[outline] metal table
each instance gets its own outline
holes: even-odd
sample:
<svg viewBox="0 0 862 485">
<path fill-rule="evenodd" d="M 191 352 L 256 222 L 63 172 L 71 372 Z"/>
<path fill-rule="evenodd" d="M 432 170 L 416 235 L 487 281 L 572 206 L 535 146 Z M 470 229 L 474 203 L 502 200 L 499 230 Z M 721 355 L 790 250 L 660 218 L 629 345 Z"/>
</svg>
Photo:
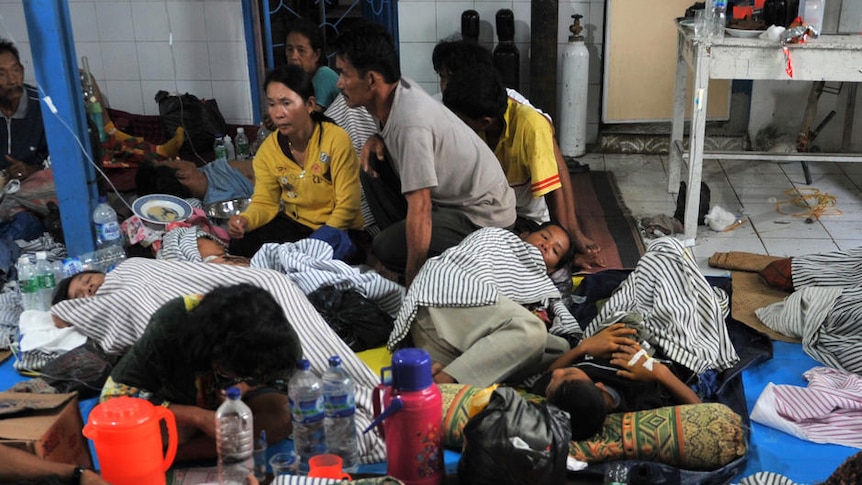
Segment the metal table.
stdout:
<svg viewBox="0 0 862 485">
<path fill-rule="evenodd" d="M 785 57 L 779 43 L 757 38 L 738 38 L 726 36 L 717 40 L 695 39 L 690 29 L 677 24 L 678 52 L 674 96 L 668 191 L 675 194 L 678 190 L 683 162 L 687 162 L 688 174 L 684 220 L 686 245 L 694 245 L 696 235 L 703 159 L 856 162 L 862 161 L 862 155 L 842 153 L 781 153 L 744 151 L 704 152 L 708 83 L 709 79 L 733 79 L 862 82 L 862 35 L 826 35 L 790 47 L 794 77 L 789 77 L 785 71 Z M 684 145 L 684 114 L 687 96 L 691 96 L 691 122 L 688 151 Z M 691 93 L 687 93 L 689 69 L 693 70 L 694 76 Z"/>
</svg>

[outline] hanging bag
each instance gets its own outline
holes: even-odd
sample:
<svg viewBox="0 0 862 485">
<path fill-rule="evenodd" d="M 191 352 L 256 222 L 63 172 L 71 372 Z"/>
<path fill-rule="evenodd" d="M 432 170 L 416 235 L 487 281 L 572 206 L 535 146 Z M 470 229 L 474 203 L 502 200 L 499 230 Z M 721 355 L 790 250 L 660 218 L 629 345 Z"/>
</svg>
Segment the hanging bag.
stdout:
<svg viewBox="0 0 862 485">
<path fill-rule="evenodd" d="M 177 128 L 181 126 L 185 129 L 185 140 L 181 151 L 193 154 L 198 161 L 205 163 L 212 160 L 212 156 L 204 158 L 204 154 L 211 154 L 216 135 L 227 135 L 227 124 L 219 109 L 217 102 L 213 99 L 207 99 L 201 100 L 192 94 L 186 93 L 181 95 L 171 94 L 166 91 L 162 90 L 156 93 L 155 100 L 158 104 L 160 116 L 168 138 L 174 136 Z"/>
</svg>

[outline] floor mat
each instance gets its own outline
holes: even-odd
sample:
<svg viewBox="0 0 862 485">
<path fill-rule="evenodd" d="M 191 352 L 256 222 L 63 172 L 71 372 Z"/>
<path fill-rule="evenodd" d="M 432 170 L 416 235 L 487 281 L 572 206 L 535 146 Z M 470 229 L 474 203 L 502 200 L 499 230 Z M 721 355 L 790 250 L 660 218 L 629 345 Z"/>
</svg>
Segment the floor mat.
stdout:
<svg viewBox="0 0 862 485">
<path fill-rule="evenodd" d="M 790 294 L 773 288 L 761 282 L 757 273 L 742 271 L 732 271 L 732 278 L 733 287 L 731 308 L 733 318 L 768 336 L 774 340 L 796 343 L 802 342 L 800 338 L 789 337 L 766 326 L 755 314 L 755 310 L 765 307 L 771 304 L 782 300 Z"/>
<path fill-rule="evenodd" d="M 607 266 L 599 269 L 620 269 L 633 268 L 644 252 L 644 248 L 636 222 L 623 201 L 613 173 L 605 171 L 585 171 L 570 174 L 577 205 L 577 215 L 583 232 L 603 248 L 601 252 Z"/>
</svg>

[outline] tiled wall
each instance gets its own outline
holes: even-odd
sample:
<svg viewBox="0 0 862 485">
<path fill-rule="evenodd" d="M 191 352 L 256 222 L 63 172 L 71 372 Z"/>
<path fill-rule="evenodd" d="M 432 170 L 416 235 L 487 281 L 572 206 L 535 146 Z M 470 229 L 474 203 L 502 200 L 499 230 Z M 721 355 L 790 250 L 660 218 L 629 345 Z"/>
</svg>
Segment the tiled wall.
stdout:
<svg viewBox="0 0 862 485">
<path fill-rule="evenodd" d="M 228 122 L 246 123 L 252 119 L 251 104 L 240 0 L 69 0 L 77 57 L 87 56 L 92 71 L 112 107 L 136 113 L 158 114 L 158 107 L 153 98 L 158 90 L 189 92 L 203 98 L 215 97 Z M 515 41 L 521 55 L 521 91 L 529 97 L 530 2 L 525 0 L 498 1 L 400 0 L 398 4 L 402 71 L 419 82 L 432 94 L 440 91 L 431 63 L 431 52 L 437 41 L 459 33 L 461 12 L 470 8 L 480 13 L 480 42 L 491 50 L 496 44 L 495 14 L 501 8 L 511 9 L 515 17 Z M 559 1 L 559 45 L 566 44 L 572 13 L 584 15 L 586 42 L 591 54 L 588 127 L 588 141 L 594 141 L 598 131 L 601 77 L 601 49 L 603 38 L 604 0 Z M 31 83 L 33 72 L 22 0 L 0 0 L 0 35 L 12 38 L 18 45 Z"/>
<path fill-rule="evenodd" d="M 473 9 L 480 15 L 480 43 L 492 51 L 497 42 L 495 17 L 497 11 L 504 8 L 512 10 L 515 18 L 515 43 L 520 53 L 520 91 L 529 98 L 531 77 L 529 60 L 530 44 L 531 7 L 529 0 L 496 0 L 476 1 L 446 0 L 399 0 L 398 7 L 402 73 L 423 85 L 431 94 L 439 92 L 438 80 L 431 64 L 431 54 L 434 46 L 439 40 L 460 34 L 462 11 Z M 601 55 L 604 31 L 605 0 L 585 0 L 581 1 L 559 0 L 558 45 L 560 49 L 568 40 L 571 15 L 577 13 L 583 15 L 582 23 L 585 28 L 586 44 L 590 52 L 589 100 L 587 138 L 588 142 L 595 142 L 600 118 L 601 72 L 602 60 Z"/>
<path fill-rule="evenodd" d="M 68 0 L 77 57 L 88 57 L 90 69 L 108 100 L 111 107 L 141 114 L 159 114 L 153 95 L 159 90 L 189 92 L 203 98 L 215 98 L 228 123 L 246 123 L 253 120 L 240 0 Z M 34 79 L 26 24 L 22 0 L 0 0 L 0 36 L 11 38 L 18 45 L 29 82 Z"/>
</svg>

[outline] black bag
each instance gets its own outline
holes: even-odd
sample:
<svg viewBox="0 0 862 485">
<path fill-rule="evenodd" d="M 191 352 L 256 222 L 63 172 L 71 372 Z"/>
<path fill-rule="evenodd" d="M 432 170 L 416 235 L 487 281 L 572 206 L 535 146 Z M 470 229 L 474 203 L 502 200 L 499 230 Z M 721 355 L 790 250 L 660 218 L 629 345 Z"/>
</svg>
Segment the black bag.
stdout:
<svg viewBox="0 0 862 485">
<path fill-rule="evenodd" d="M 180 96 L 170 94 L 166 91 L 162 90 L 156 93 L 155 100 L 158 104 L 160 116 L 166 132 L 169 138 L 173 136 L 177 128 L 181 126 L 185 129 L 185 140 L 182 150 L 189 150 L 196 155 L 212 153 L 216 135 L 227 135 L 227 124 L 218 107 L 216 100 L 212 99 L 201 100 L 192 94 L 186 93 Z"/>
<path fill-rule="evenodd" d="M 332 286 L 324 286 L 308 295 L 308 299 L 323 318 L 336 333 L 355 353 L 384 345 L 393 329 L 393 318 L 375 303 L 365 297 L 355 290 L 339 290 Z"/>
<path fill-rule="evenodd" d="M 94 341 L 88 339 L 86 343 L 60 355 L 43 366 L 40 372 L 40 377 L 61 393 L 78 392 L 82 400 L 99 395 L 101 390 L 112 370 L 117 358 L 106 354 Z"/>
<path fill-rule="evenodd" d="M 458 476 L 460 483 L 478 484 L 551 485 L 566 483 L 566 464 L 571 436 L 569 414 L 547 403 L 533 403 L 523 398 L 513 388 L 499 388 L 494 391 L 486 408 L 468 421 L 463 430 L 464 448 L 458 466 Z"/>
</svg>

